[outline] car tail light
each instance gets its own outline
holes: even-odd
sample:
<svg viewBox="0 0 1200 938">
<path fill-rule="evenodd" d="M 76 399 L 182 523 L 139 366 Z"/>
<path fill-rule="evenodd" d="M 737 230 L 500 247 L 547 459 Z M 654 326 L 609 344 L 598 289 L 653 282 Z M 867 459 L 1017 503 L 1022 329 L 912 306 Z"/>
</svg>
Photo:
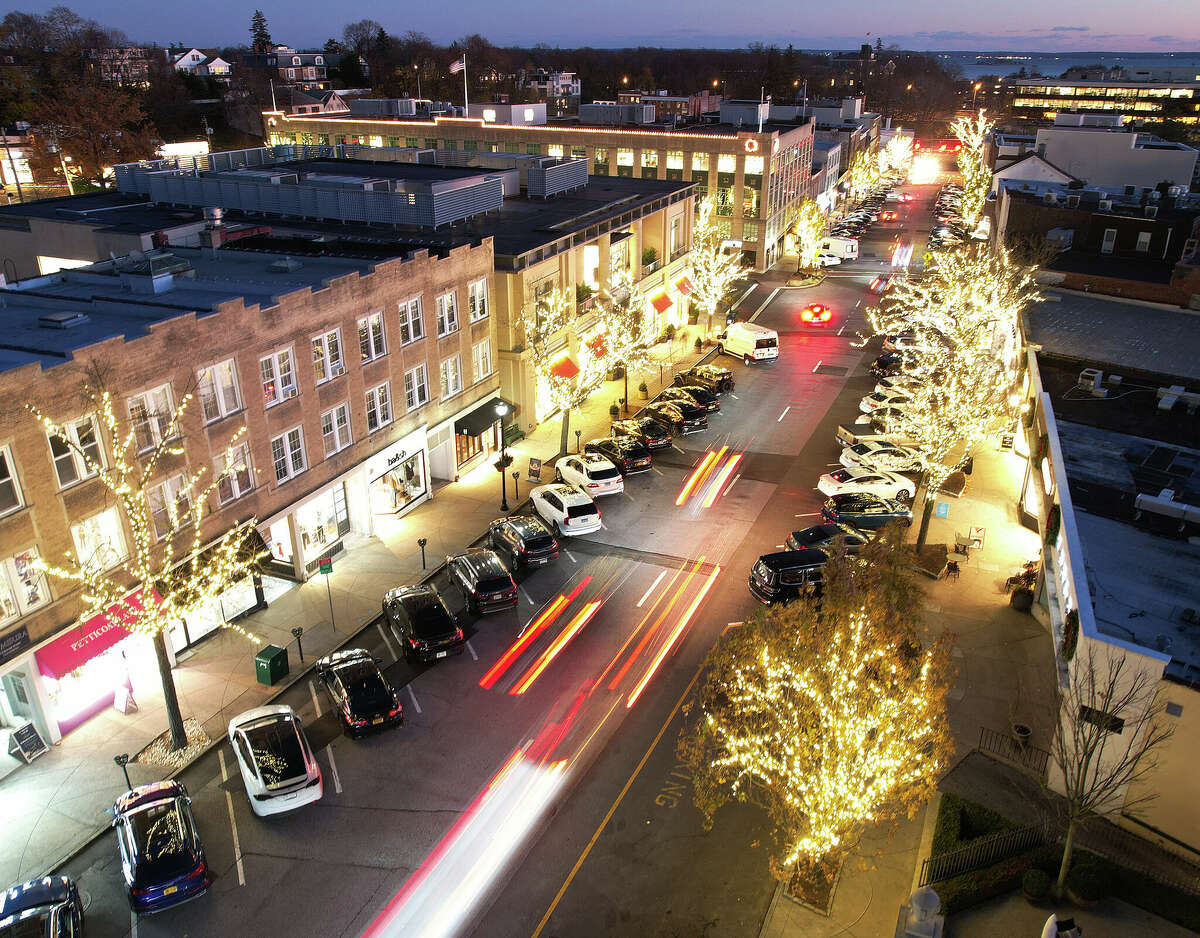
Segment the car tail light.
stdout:
<svg viewBox="0 0 1200 938">
<path fill-rule="evenodd" d="M 454 640 L 463 640 L 463 632 L 461 628 L 456 628 L 454 635 Z"/>
<path fill-rule="evenodd" d="M 388 717 L 394 717 L 398 715 L 402 712 L 402 706 L 398 703 L 396 703 L 395 707 L 388 711 Z"/>
<path fill-rule="evenodd" d="M 135 897 L 143 897 L 147 896 L 151 893 L 151 889 L 140 888 L 130 886 L 130 894 Z"/>
<path fill-rule="evenodd" d="M 590 489 L 599 488 L 599 483 L 590 482 L 585 486 Z"/>
<path fill-rule="evenodd" d="M 355 727 L 362 727 L 367 725 L 368 721 L 364 719 L 350 719 L 350 724 Z"/>
<path fill-rule="evenodd" d="M 189 880 L 193 879 L 206 873 L 206 863 L 201 862 L 193 871 L 188 874 L 185 878 Z"/>
<path fill-rule="evenodd" d="M 565 525 L 569 524 L 570 519 L 569 516 L 564 516 L 563 519 L 563 524 Z"/>
</svg>

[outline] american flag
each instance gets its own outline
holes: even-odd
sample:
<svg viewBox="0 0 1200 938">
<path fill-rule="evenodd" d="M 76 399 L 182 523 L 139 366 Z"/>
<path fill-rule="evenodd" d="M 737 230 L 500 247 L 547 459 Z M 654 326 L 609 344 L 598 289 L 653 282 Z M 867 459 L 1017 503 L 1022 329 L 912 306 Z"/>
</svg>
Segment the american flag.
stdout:
<svg viewBox="0 0 1200 938">
<path fill-rule="evenodd" d="M 450 74 L 456 74 L 464 70 L 466 63 L 464 55 L 452 63 L 449 67 Z"/>
</svg>

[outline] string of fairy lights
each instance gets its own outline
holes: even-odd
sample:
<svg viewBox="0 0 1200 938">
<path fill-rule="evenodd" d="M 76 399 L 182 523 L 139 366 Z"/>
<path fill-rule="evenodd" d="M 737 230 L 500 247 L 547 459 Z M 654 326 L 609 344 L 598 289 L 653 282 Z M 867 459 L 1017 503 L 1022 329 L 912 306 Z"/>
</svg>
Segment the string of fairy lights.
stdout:
<svg viewBox="0 0 1200 938">
<path fill-rule="evenodd" d="M 995 123 L 985 116 L 985 111 L 981 109 L 976 115 L 958 118 L 951 124 L 950 129 L 962 145 L 958 155 L 959 168 L 962 181 L 962 191 L 960 197 L 960 211 L 964 223 L 973 228 L 981 217 L 992 183 L 992 172 L 986 158 L 986 150 Z"/>
<path fill-rule="evenodd" d="M 715 195 L 707 195 L 696 204 L 690 259 L 690 278 L 692 282 L 691 301 L 700 313 L 713 315 L 735 281 L 744 276 L 749 269 L 742 259 L 740 251 L 726 251 L 724 242 L 729 238 L 728 228 L 717 216 L 717 201 Z"/>
</svg>

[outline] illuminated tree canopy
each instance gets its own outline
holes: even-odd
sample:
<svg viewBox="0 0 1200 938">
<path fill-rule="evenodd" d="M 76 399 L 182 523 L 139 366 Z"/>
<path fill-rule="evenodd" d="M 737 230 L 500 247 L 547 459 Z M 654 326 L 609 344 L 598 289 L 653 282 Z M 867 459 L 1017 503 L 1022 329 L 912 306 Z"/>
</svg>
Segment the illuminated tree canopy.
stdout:
<svg viewBox="0 0 1200 938">
<path fill-rule="evenodd" d="M 793 232 L 795 236 L 798 259 L 798 270 L 815 270 L 818 266 L 818 256 L 820 252 L 822 240 L 827 232 L 827 219 L 814 200 L 806 199 L 799 206 L 793 226 Z"/>
<path fill-rule="evenodd" d="M 738 251 L 726 252 L 722 244 L 727 236 L 716 215 L 716 199 L 710 195 L 697 202 L 690 258 L 690 277 L 693 289 L 690 297 L 698 312 L 708 316 L 711 330 L 711 318 L 735 281 L 744 276 L 749 270 Z"/>
<path fill-rule="evenodd" d="M 958 155 L 958 162 L 962 180 L 962 193 L 960 199 L 961 212 L 964 223 L 973 228 L 981 217 L 987 196 L 991 188 L 992 174 L 986 160 L 986 148 L 995 125 L 981 109 L 976 116 L 960 118 L 951 123 L 951 131 L 962 145 Z"/>
</svg>

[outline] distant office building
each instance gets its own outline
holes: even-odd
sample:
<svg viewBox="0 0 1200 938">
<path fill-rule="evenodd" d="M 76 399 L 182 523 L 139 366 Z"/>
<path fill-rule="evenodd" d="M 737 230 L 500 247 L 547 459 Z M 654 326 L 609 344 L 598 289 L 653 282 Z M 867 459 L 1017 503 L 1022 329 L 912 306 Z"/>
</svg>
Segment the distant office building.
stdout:
<svg viewBox="0 0 1200 938">
<path fill-rule="evenodd" d="M 617 103 L 630 105 L 653 104 L 658 121 L 675 121 L 684 122 L 697 119 L 703 114 L 717 110 L 723 97 L 718 94 L 711 94 L 707 88 L 697 93 L 681 95 L 675 95 L 665 90 L 649 91 L 622 91 L 618 93 Z"/>
<path fill-rule="evenodd" d="M 1167 119 L 1194 124 L 1200 121 L 1200 77 L 1157 79 L 1148 72 L 1145 78 L 1108 79 L 1032 78 L 1007 78 L 1002 81 L 1005 93 L 1011 95 L 1014 115 L 1049 120 L 1065 112 L 1122 114 L 1125 121 Z"/>
</svg>

